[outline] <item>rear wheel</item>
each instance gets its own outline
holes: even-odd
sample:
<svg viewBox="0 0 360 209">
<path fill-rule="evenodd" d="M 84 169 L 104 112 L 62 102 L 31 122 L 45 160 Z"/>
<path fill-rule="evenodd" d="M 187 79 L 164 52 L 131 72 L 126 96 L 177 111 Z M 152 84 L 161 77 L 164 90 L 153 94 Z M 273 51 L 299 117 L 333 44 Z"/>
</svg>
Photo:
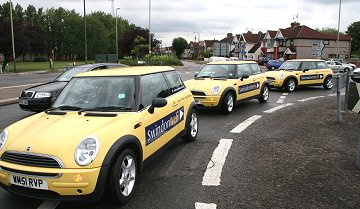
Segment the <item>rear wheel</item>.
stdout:
<svg viewBox="0 0 360 209">
<path fill-rule="evenodd" d="M 125 149 L 119 156 L 115 162 L 112 166 L 109 178 L 108 191 L 110 196 L 113 201 L 118 203 L 123 204 L 127 203 L 131 198 L 137 182 L 137 179 L 136 179 L 138 171 L 136 156 L 131 149 Z"/>
<path fill-rule="evenodd" d="M 285 90 L 289 92 L 293 92 L 294 91 L 296 87 L 296 83 L 294 79 L 292 78 L 291 78 L 287 80 L 285 84 Z"/>
<path fill-rule="evenodd" d="M 268 85 L 263 85 L 261 92 L 261 95 L 259 99 L 257 100 L 261 103 L 266 103 L 269 97 L 269 90 Z"/>
<path fill-rule="evenodd" d="M 234 106 L 234 98 L 233 94 L 229 92 L 230 93 L 227 93 L 223 101 L 221 106 L 222 112 L 226 114 L 230 114 L 233 110 Z"/>
<path fill-rule="evenodd" d="M 326 89 L 332 89 L 333 88 L 333 84 L 332 77 L 330 76 L 326 78 L 323 84 L 323 87 Z"/>
<path fill-rule="evenodd" d="M 195 109 L 192 109 L 189 113 L 190 117 L 188 118 L 186 126 L 187 130 L 186 134 L 182 139 L 186 142 L 191 142 L 195 141 L 198 134 L 199 122 L 197 113 Z"/>
</svg>

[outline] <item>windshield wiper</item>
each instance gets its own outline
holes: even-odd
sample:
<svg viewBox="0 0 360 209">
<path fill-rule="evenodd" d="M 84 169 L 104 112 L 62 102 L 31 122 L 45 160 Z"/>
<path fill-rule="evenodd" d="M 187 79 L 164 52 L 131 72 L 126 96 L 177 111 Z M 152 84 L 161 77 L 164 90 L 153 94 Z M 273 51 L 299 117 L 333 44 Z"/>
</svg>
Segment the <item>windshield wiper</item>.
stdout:
<svg viewBox="0 0 360 209">
<path fill-rule="evenodd" d="M 132 110 L 132 108 L 125 107 L 121 106 L 102 106 L 104 107 L 99 107 L 84 109 L 82 109 L 78 112 L 79 116 L 82 112 L 89 111 L 94 111 L 105 112 L 109 112 L 123 110 L 127 111 L 128 110 Z"/>
<path fill-rule="evenodd" d="M 70 110 L 77 111 L 82 109 L 82 108 L 74 106 L 73 106 L 63 105 L 65 106 L 54 107 L 48 108 L 50 109 L 45 110 L 45 113 L 48 113 L 55 110 Z"/>
<path fill-rule="evenodd" d="M 195 79 L 208 78 L 212 78 L 212 76 L 207 76 L 203 75 L 205 76 L 199 76 L 195 77 Z"/>
</svg>

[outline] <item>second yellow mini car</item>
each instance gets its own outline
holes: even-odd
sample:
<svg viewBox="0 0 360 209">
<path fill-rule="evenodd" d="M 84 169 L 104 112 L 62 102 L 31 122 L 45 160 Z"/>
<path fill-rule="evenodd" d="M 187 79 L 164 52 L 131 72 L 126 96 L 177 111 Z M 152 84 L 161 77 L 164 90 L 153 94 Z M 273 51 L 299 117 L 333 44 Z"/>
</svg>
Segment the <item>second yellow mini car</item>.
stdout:
<svg viewBox="0 0 360 209">
<path fill-rule="evenodd" d="M 270 87 L 280 88 L 284 88 L 286 91 L 291 92 L 295 91 L 297 87 L 302 86 L 311 85 L 316 86 L 322 86 L 326 89 L 331 89 L 333 86 L 332 78 L 333 72 L 327 65 L 324 60 L 312 59 L 297 59 L 293 60 L 289 60 L 285 62 L 280 66 L 278 70 L 265 73 L 270 83 Z"/>
<path fill-rule="evenodd" d="M 11 125 L 0 133 L 0 186 L 13 193 L 34 198 L 56 200 L 95 200 L 101 197 L 104 192 L 118 202 L 125 203 L 133 196 L 138 179 L 138 174 L 146 161 L 163 147 L 171 140 L 180 137 L 187 142 L 195 141 L 198 133 L 198 118 L 195 104 L 191 92 L 187 89 L 174 69 L 169 67 L 131 67 L 119 69 L 97 71 L 80 74 L 72 78 L 61 93 L 51 108 L 44 112 L 29 117 Z"/>
<path fill-rule="evenodd" d="M 224 62 L 213 62 L 209 63 L 196 75 L 194 79 L 185 82 L 185 84 L 191 91 L 194 97 L 195 101 L 199 107 L 214 107 L 218 108 L 227 114 L 231 113 L 235 104 L 238 102 L 250 99 L 257 99 L 262 103 L 268 102 L 269 94 L 269 85 L 267 79 L 256 62 L 252 61 L 228 61 Z"/>
</svg>

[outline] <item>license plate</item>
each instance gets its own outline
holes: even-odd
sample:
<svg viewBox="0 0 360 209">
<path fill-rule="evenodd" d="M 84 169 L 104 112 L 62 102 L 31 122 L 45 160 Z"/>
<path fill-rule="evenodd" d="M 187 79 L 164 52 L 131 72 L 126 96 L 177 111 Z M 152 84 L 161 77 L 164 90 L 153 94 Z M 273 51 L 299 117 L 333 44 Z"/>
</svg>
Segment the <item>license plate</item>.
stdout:
<svg viewBox="0 0 360 209">
<path fill-rule="evenodd" d="M 48 184 L 46 180 L 38 179 L 27 177 L 14 175 L 10 175 L 10 183 L 14 185 L 30 188 L 36 189 L 47 190 L 48 190 Z"/>
<path fill-rule="evenodd" d="M 28 105 L 28 101 L 26 100 L 19 100 L 19 104 L 22 105 Z"/>
</svg>

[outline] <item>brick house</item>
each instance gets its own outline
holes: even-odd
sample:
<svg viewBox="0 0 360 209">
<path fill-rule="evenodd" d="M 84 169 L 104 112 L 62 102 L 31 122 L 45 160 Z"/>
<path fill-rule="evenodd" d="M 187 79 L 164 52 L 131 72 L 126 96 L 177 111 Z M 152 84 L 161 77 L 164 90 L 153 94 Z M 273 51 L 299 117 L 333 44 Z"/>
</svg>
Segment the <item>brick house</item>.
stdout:
<svg viewBox="0 0 360 209">
<path fill-rule="evenodd" d="M 310 28 L 297 22 L 293 22 L 289 28 L 279 29 L 273 38 L 274 31 L 267 31 L 263 41 L 263 46 L 262 51 L 265 51 L 267 56 L 277 59 L 282 57 L 285 59 L 318 58 L 323 59 L 336 58 L 338 53 L 337 46 L 338 46 L 336 34 L 325 34 Z M 351 45 L 351 37 L 347 35 L 340 35 L 339 48 L 339 59 L 346 59 L 350 57 Z"/>
</svg>

